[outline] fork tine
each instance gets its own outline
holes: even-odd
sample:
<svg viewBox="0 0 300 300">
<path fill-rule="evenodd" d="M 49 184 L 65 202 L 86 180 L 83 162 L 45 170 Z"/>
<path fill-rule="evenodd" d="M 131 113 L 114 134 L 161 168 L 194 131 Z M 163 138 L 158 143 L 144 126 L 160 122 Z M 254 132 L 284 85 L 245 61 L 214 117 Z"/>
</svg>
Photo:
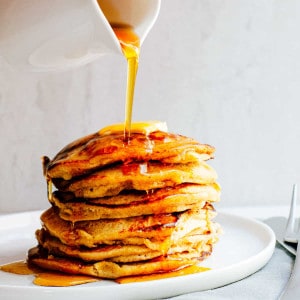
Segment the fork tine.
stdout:
<svg viewBox="0 0 300 300">
<path fill-rule="evenodd" d="M 297 193 L 297 184 L 294 184 L 293 187 L 292 197 L 290 207 L 289 215 L 286 228 L 285 241 L 290 242 L 297 243 L 297 239 L 294 236 L 295 231 L 296 216 L 295 218 L 296 211 Z"/>
<path fill-rule="evenodd" d="M 300 245 L 299 247 L 300 240 L 299 229 L 295 229 L 296 217 L 295 218 L 296 210 L 297 186 L 298 185 L 294 184 L 292 197 L 289 216 L 287 224 L 287 228 L 286 235 L 284 240 L 288 242 L 297 243 L 297 249 L 294 266 L 289 280 L 287 284 L 279 298 L 280 300 L 284 300 L 299 299 L 300 291 L 300 287 L 299 283 L 300 277 Z M 289 235 L 290 233 L 290 239 Z"/>
</svg>

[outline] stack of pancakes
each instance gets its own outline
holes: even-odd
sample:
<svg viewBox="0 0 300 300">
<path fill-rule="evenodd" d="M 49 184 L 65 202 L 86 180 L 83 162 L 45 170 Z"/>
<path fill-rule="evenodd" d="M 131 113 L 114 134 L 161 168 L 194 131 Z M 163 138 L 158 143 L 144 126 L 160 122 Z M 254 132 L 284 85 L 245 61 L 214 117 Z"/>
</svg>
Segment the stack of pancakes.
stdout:
<svg viewBox="0 0 300 300">
<path fill-rule="evenodd" d="M 205 161 L 213 157 L 214 148 L 184 136 L 168 133 L 162 123 L 133 124 L 130 139 L 124 142 L 124 133 L 115 127 L 109 127 L 94 134 L 81 138 L 62 149 L 52 160 L 44 156 L 44 173 L 48 183 L 48 196 L 51 207 L 41 215 L 43 227 L 36 232 L 38 246 L 29 251 L 29 262 L 44 268 L 75 274 L 83 274 L 112 279 L 126 276 L 141 275 L 173 271 L 185 267 L 196 264 L 211 254 L 213 245 L 218 239 L 220 226 L 212 221 L 216 213 L 211 203 L 219 200 L 221 190 L 216 182 L 216 172 Z M 52 192 L 52 184 L 57 188 Z"/>
</svg>

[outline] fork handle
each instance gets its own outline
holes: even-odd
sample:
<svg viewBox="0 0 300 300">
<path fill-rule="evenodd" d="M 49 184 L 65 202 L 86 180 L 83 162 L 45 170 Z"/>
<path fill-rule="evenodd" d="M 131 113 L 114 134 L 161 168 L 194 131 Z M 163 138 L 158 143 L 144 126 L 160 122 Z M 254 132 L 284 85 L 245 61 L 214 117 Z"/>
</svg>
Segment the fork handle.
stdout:
<svg viewBox="0 0 300 300">
<path fill-rule="evenodd" d="M 279 299 L 282 300 L 291 300 L 300 299 L 300 246 L 299 242 L 297 246 L 297 252 L 295 258 L 294 266 L 289 280 L 284 290 Z"/>
</svg>

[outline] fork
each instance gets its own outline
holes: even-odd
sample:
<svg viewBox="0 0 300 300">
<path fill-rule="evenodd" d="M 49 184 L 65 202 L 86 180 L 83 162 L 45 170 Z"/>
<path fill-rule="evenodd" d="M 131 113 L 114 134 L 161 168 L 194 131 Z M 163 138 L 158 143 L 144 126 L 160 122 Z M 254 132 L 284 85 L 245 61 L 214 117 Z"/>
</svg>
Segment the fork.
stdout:
<svg viewBox="0 0 300 300">
<path fill-rule="evenodd" d="M 280 297 L 281 300 L 289 300 L 300 299 L 300 246 L 297 246 L 297 250 L 295 258 L 294 266 L 289 280 L 285 288 Z M 292 198 L 290 206 L 290 210 L 288 219 L 284 238 L 285 242 L 294 243 L 300 243 L 300 233 L 299 226 L 296 220 L 296 213 L 297 191 L 297 186 L 298 185 L 294 184 L 293 189 Z"/>
</svg>

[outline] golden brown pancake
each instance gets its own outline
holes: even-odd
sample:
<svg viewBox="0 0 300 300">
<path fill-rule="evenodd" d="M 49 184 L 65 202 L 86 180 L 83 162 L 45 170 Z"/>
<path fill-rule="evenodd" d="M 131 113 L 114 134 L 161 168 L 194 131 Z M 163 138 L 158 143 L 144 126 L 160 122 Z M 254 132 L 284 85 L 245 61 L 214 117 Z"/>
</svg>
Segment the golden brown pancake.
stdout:
<svg viewBox="0 0 300 300">
<path fill-rule="evenodd" d="M 163 164 L 154 162 L 140 163 L 142 164 L 133 163 L 125 165 L 116 165 L 112 167 L 103 169 L 77 179 L 68 181 L 62 180 L 54 180 L 53 183 L 59 190 L 71 192 L 77 197 L 92 198 L 117 195 L 124 190 L 148 190 L 162 188 L 183 183 L 209 184 L 216 182 L 217 174 L 213 168 L 203 161 L 184 164 Z"/>
<path fill-rule="evenodd" d="M 132 132 L 129 143 L 124 143 L 124 136 L 122 133 L 107 135 L 101 135 L 97 132 L 77 140 L 64 147 L 51 161 L 47 158 L 44 159 L 45 175 L 50 178 L 61 178 L 68 180 L 74 177 L 85 174 L 95 169 L 119 162 L 128 163 L 136 161 L 143 161 L 156 160 L 165 163 L 187 163 L 207 160 L 213 157 L 214 153 L 214 147 L 204 144 L 202 144 L 191 138 L 180 135 L 160 131 L 156 131 L 146 135 Z"/>
<path fill-rule="evenodd" d="M 88 275 L 103 278 L 113 279 L 128 276 L 152 274 L 172 271 L 195 264 L 195 262 L 203 260 L 206 256 L 206 254 L 202 257 L 197 253 L 198 257 L 193 259 L 185 258 L 185 253 L 181 253 L 179 260 L 179 255 L 163 257 L 159 257 L 154 259 L 140 262 L 128 263 L 118 263 L 110 261 L 102 261 L 91 263 L 86 263 L 83 261 L 78 259 L 55 257 L 41 254 L 38 248 L 34 248 L 29 251 L 29 263 L 46 269 L 59 271 L 64 273 Z"/>
<path fill-rule="evenodd" d="M 54 236 L 60 239 L 62 242 L 71 246 L 82 245 L 89 247 L 93 247 L 99 244 L 108 244 L 114 241 L 118 241 L 126 239 L 135 238 L 142 240 L 145 238 L 154 238 L 158 235 L 165 238 L 170 235 L 173 230 L 174 225 L 179 218 L 173 214 L 136 217 L 123 219 L 103 219 L 92 221 L 83 221 L 74 223 L 66 221 L 60 218 L 59 217 L 54 209 L 51 208 L 42 214 L 41 219 L 45 228 Z"/>
<path fill-rule="evenodd" d="M 195 208 L 201 209 L 207 201 L 214 202 L 219 201 L 220 191 L 218 184 L 203 185 L 193 184 L 181 184 L 173 187 L 169 187 L 165 188 L 147 191 L 140 191 L 132 190 L 125 193 L 109 197 L 93 198 L 75 198 L 72 193 L 66 193 L 58 191 L 54 192 L 50 200 L 53 205 L 58 208 L 59 216 L 63 219 L 73 222 L 87 220 L 94 220 L 106 218 L 124 218 L 144 215 L 180 212 L 190 209 Z"/>
<path fill-rule="evenodd" d="M 161 252 L 157 250 L 153 250 L 144 245 L 125 245 L 121 244 L 109 245 L 100 245 L 94 248 L 69 246 L 63 243 L 58 239 L 51 236 L 48 232 L 43 229 L 36 231 L 36 236 L 38 240 L 40 246 L 47 250 L 50 255 L 59 256 L 79 258 L 85 261 L 93 261 L 108 260 L 120 262 L 130 262 L 151 259 L 155 257 L 161 256 Z"/>
<path fill-rule="evenodd" d="M 118 262 L 130 262 L 147 260 L 166 254 L 172 255 L 184 252 L 192 257 L 198 256 L 195 254 L 209 251 L 208 250 L 207 245 L 211 245 L 216 241 L 217 235 L 219 229 L 218 226 L 213 226 L 213 231 L 204 234 L 197 230 L 190 234 L 182 237 L 174 243 L 170 243 L 170 246 L 165 254 L 165 249 L 153 250 L 144 245 L 128 245 L 120 243 L 121 244 L 107 245 L 99 245 L 96 247 L 91 248 L 79 246 L 79 247 L 69 246 L 63 243 L 58 239 L 51 236 L 48 232 L 43 229 L 37 231 L 36 235 L 40 246 L 47 250 L 49 255 L 52 255 L 60 257 L 65 257 L 78 258 L 87 261 L 95 261 L 106 260 Z"/>
<path fill-rule="evenodd" d="M 147 244 L 147 240 L 152 241 L 169 239 L 173 233 L 175 241 L 196 228 L 201 228 L 202 232 L 208 231 L 210 224 L 209 218 L 215 215 L 214 211 L 204 209 L 199 211 L 188 211 L 183 213 L 154 215 L 117 219 L 101 219 L 93 221 L 82 221 L 74 223 L 61 219 L 52 207 L 42 214 L 41 219 L 43 223 L 43 227 L 53 236 L 58 238 L 62 243 L 72 246 L 81 246 L 94 247 L 100 244 L 113 244 L 121 242 L 125 244 Z M 181 227 L 185 224 L 185 227 Z"/>
</svg>

